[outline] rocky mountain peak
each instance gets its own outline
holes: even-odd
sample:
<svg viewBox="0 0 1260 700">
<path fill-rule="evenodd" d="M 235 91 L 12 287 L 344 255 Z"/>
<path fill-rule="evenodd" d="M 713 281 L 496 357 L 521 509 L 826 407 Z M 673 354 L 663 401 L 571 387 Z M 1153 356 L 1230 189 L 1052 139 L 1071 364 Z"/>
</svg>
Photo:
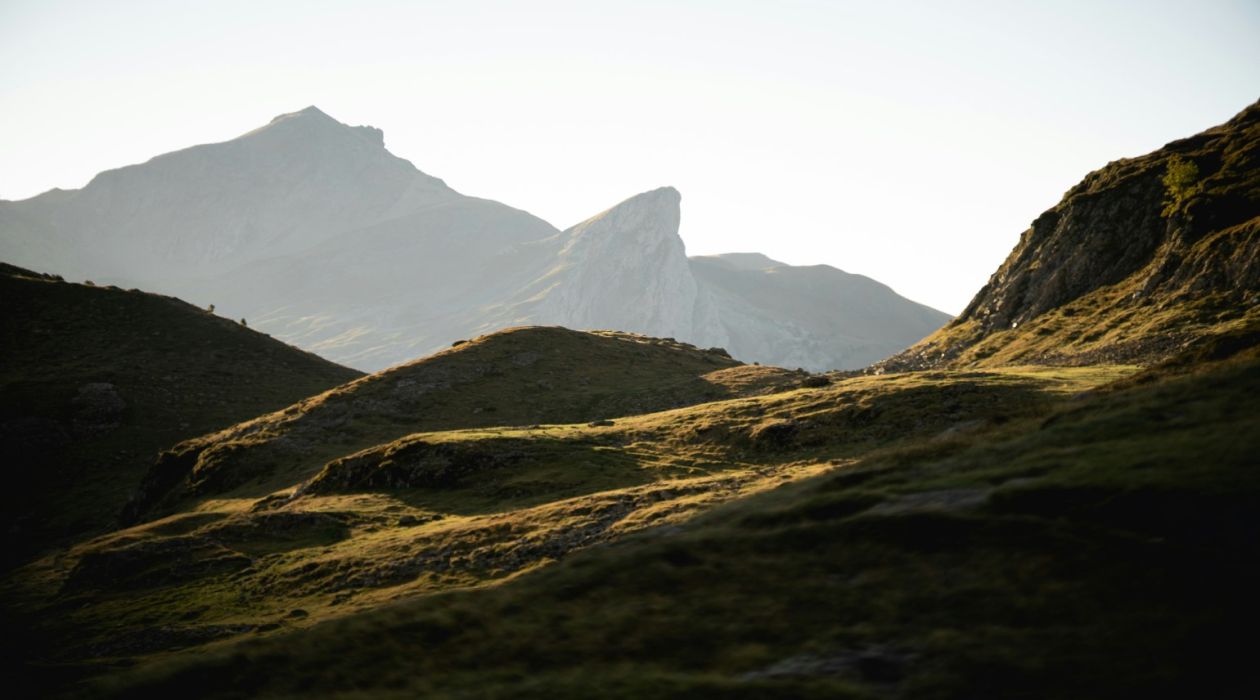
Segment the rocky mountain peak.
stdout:
<svg viewBox="0 0 1260 700">
<path fill-rule="evenodd" d="M 316 120 L 336 122 L 335 120 L 316 106 L 312 105 L 303 109 L 288 113 L 278 115 L 271 120 L 271 124 L 283 121 L 306 119 L 307 120 Z"/>
<path fill-rule="evenodd" d="M 681 194 L 673 187 L 663 187 L 636 195 L 562 233 L 568 238 L 561 251 L 554 278 L 560 282 L 547 292 L 538 312 L 545 319 L 565 319 L 576 328 L 605 328 L 614 320 L 617 329 L 663 336 L 688 335 L 692 328 L 697 289 L 689 268 L 679 231 Z"/>
<path fill-rule="evenodd" d="M 629 236 L 642 243 L 646 243 L 654 239 L 677 239 L 681 245 L 679 231 L 681 194 L 673 187 L 662 187 L 633 196 L 567 230 L 575 242 L 589 236 L 596 236 L 615 233 L 623 237 Z"/>
<path fill-rule="evenodd" d="M 370 150 L 384 152 L 384 131 L 371 126 L 350 126 L 335 119 L 314 105 L 297 111 L 278 115 L 267 124 L 245 134 L 235 140 L 275 140 L 288 147 L 297 148 L 308 148 L 315 143 L 323 147 L 329 147 L 339 143 L 345 146 L 361 148 L 371 146 Z"/>
<path fill-rule="evenodd" d="M 54 193 L 9 205 L 24 215 L 11 221 L 16 228 L 0 227 L 0 256 L 26 266 L 46 266 L 73 277 L 146 284 L 161 291 L 190 293 L 181 280 L 218 274 L 255 260 L 303 249 L 333 235 L 402 216 L 433 204 L 458 198 L 441 180 L 428 176 L 384 148 L 383 132 L 373 127 L 345 125 L 313 106 L 275 117 L 265 125 L 227 141 L 199 145 L 156 156 L 147 162 L 102 172 L 81 190 Z M 43 221 L 44 235 L 32 229 L 27 220 Z"/>
</svg>

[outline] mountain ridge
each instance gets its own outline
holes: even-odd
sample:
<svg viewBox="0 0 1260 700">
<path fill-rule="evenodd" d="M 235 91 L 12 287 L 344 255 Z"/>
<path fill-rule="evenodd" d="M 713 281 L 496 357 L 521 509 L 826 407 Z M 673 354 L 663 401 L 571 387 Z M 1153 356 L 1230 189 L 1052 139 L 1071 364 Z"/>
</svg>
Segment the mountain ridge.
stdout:
<svg viewBox="0 0 1260 700">
<path fill-rule="evenodd" d="M 0 258 L 78 278 L 150 289 L 218 307 L 278 337 L 338 361 L 373 370 L 427 355 L 458 339 L 516 325 L 539 324 L 591 329 L 614 328 L 726 348 L 742 360 L 801 366 L 813 370 L 857 368 L 912 343 L 947 320 L 945 314 L 924 317 L 900 313 L 910 302 L 890 292 L 877 299 L 903 327 L 890 337 L 880 324 L 837 330 L 805 308 L 804 290 L 779 289 L 779 294 L 800 294 L 800 305 L 786 304 L 772 314 L 757 307 L 756 294 L 728 295 L 711 291 L 697 278 L 679 234 L 679 193 L 670 187 L 635 195 L 563 231 L 521 209 L 460 193 L 385 149 L 379 129 L 344 125 L 314 106 L 275 117 L 267 124 L 228 141 L 191 147 L 97 175 L 85 188 L 0 205 Z"/>
</svg>

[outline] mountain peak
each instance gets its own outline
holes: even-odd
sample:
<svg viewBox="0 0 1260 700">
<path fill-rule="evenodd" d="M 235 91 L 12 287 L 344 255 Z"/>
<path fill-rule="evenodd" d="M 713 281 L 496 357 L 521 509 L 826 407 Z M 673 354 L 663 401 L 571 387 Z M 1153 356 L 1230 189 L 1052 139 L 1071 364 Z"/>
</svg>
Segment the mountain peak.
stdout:
<svg viewBox="0 0 1260 700">
<path fill-rule="evenodd" d="M 588 219 L 570 228 L 570 232 L 579 233 L 591 228 L 593 224 L 609 218 L 620 219 L 627 216 L 633 217 L 637 224 L 634 228 L 641 228 L 645 218 L 657 219 L 662 216 L 668 221 L 672 221 L 672 225 L 668 223 L 662 228 L 671 230 L 676 237 L 680 212 L 681 195 L 677 189 L 669 186 L 664 186 L 635 195 Z"/>
<path fill-rule="evenodd" d="M 636 195 L 568 229 L 557 269 L 563 272 L 563 281 L 549 290 L 537 310 L 537 318 L 582 328 L 613 328 L 651 335 L 676 337 L 689 334 L 694 325 L 693 313 L 697 296 L 696 284 L 688 268 L 683 241 L 678 235 L 681 195 L 673 187 L 662 187 Z"/>
<path fill-rule="evenodd" d="M 270 123 L 274 124 L 283 120 L 298 119 L 316 119 L 336 122 L 337 121 L 314 105 L 312 105 L 294 112 L 280 114 L 273 118 Z"/>
<path fill-rule="evenodd" d="M 362 138 L 379 147 L 384 148 L 383 130 L 369 126 L 351 126 L 337 120 L 315 106 L 312 105 L 298 111 L 277 115 L 267 125 L 249 132 L 247 136 L 263 133 L 299 133 L 306 137 L 316 134 L 354 134 L 357 138 Z"/>
<path fill-rule="evenodd" d="M 662 186 L 633 196 L 619 204 L 614 208 L 625 206 L 634 203 L 654 203 L 658 202 L 664 204 L 672 203 L 676 206 L 681 202 L 681 194 L 677 189 L 671 186 Z"/>
</svg>

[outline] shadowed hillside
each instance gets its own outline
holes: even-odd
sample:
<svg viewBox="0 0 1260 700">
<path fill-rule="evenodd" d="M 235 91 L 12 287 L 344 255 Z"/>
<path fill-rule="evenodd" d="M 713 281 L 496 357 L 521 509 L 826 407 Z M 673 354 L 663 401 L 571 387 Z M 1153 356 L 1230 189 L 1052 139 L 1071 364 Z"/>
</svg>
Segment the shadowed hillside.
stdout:
<svg viewBox="0 0 1260 700">
<path fill-rule="evenodd" d="M 1141 157 L 1116 161 L 1091 174 L 1069 192 L 1057 206 L 1037 218 L 1004 263 L 958 318 L 914 347 L 880 364 L 887 371 L 976 364 L 988 366 L 1016 363 L 1086 364 L 1097 362 L 1152 362 L 1171 356 L 1192 339 L 1260 322 L 1260 106 L 1257 102 L 1224 124 Z"/>
<path fill-rule="evenodd" d="M 140 292 L 67 283 L 55 278 L 0 263 L 0 453 L 8 481 L 3 509 L 7 562 L 53 542 L 110 526 L 158 451 L 180 440 L 231 424 L 355 378 L 358 374 L 175 299 Z"/>
</svg>

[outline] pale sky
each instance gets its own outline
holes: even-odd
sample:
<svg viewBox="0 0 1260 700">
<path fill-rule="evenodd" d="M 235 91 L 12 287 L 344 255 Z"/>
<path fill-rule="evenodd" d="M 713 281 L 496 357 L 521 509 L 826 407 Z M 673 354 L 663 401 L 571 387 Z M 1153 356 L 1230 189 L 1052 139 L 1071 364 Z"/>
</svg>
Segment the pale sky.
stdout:
<svg viewBox="0 0 1260 700">
<path fill-rule="evenodd" d="M 342 122 L 382 127 L 388 149 L 466 194 L 503 201 L 565 228 L 643 190 L 672 184 L 683 194 L 682 234 L 690 255 L 755 250 L 792 264 L 824 263 L 880 280 L 910 298 L 956 314 L 987 279 L 1031 221 L 1092 169 L 1223 122 L 1260 96 L 1260 0 L 984 2 L 743 2 L 739 1 L 431 2 L 171 2 L 0 0 L 0 199 L 23 199 L 53 187 L 80 188 L 97 172 L 191 145 L 233 138 L 282 114 L 314 104 Z"/>
</svg>

